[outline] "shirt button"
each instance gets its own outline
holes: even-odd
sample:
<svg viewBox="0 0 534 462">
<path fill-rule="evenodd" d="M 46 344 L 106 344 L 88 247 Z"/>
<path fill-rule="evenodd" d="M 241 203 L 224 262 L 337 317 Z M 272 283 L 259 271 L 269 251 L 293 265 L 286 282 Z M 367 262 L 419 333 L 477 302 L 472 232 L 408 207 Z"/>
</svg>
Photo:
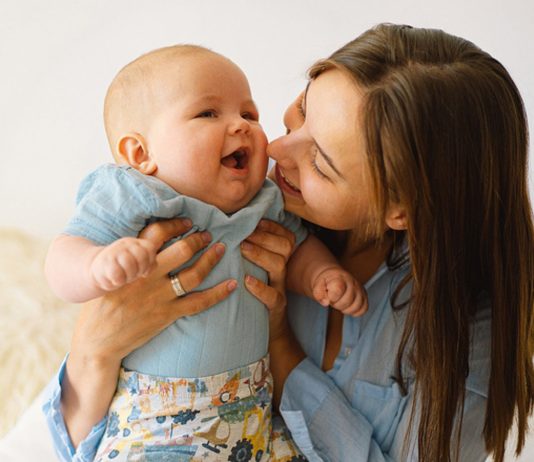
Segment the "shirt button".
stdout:
<svg viewBox="0 0 534 462">
<path fill-rule="evenodd" d="M 349 356 L 352 350 L 351 348 L 347 347 L 345 347 L 344 350 L 344 356 L 347 357 Z"/>
</svg>

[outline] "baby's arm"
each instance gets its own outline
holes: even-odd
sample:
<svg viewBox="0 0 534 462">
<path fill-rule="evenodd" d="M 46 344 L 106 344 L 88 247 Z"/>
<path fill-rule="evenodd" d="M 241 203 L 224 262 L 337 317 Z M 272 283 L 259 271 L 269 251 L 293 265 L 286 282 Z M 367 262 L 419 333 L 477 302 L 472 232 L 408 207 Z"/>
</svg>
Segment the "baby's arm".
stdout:
<svg viewBox="0 0 534 462">
<path fill-rule="evenodd" d="M 364 289 L 350 273 L 343 269 L 336 259 L 322 242 L 313 235 L 309 235 L 306 239 L 295 251 L 288 262 L 287 271 L 287 284 L 289 289 L 314 299 L 324 306 L 330 306 L 341 311 L 346 314 L 357 316 L 363 314 L 367 309 L 367 297 Z"/>
<path fill-rule="evenodd" d="M 45 273 L 52 289 L 58 296 L 67 301 L 77 303 L 83 302 L 101 296 L 106 292 L 120 287 L 148 273 L 154 265 L 157 251 L 153 243 L 145 239 L 129 237 L 121 238 L 106 246 L 99 246 L 91 241 L 81 237 L 66 235 L 60 235 L 52 243 L 49 249 L 45 265 Z"/>
</svg>

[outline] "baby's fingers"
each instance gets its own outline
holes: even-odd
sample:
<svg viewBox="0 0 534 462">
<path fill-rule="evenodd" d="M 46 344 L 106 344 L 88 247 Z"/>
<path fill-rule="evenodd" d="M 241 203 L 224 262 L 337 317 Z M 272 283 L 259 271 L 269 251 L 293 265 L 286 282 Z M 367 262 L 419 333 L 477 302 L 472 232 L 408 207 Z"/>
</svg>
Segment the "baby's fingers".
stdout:
<svg viewBox="0 0 534 462">
<path fill-rule="evenodd" d="M 111 291 L 119 287 L 115 284 L 107 273 L 109 273 L 109 271 L 104 272 L 106 273 L 101 274 L 95 273 L 97 274 L 93 274 L 93 278 L 97 286 L 106 291 Z"/>
<path fill-rule="evenodd" d="M 331 305 L 335 307 L 340 306 L 345 306 L 350 303 L 353 299 L 354 293 L 351 286 L 348 286 L 344 280 L 340 278 L 336 278 L 330 280 L 326 282 L 326 290 L 328 295 L 328 299 Z"/>
<path fill-rule="evenodd" d="M 136 239 L 126 243 L 123 251 L 116 256 L 117 263 L 122 269 L 124 274 L 119 276 L 120 279 L 114 278 L 113 282 L 120 285 L 131 282 L 140 277 L 147 274 L 154 264 L 157 249 L 153 243 L 147 240 Z"/>
<path fill-rule="evenodd" d="M 107 267 L 101 280 L 101 287 L 106 291 L 113 290 L 122 286 L 126 284 L 128 278 L 127 274 L 120 261 L 122 258 L 122 256 L 117 256 L 117 259 L 111 264 Z"/>
<path fill-rule="evenodd" d="M 362 287 L 356 286 L 355 288 L 353 301 L 345 308 L 339 308 L 344 314 L 352 316 L 359 316 L 364 315 L 368 308 L 368 302 L 367 295 L 365 291 Z"/>
<path fill-rule="evenodd" d="M 320 280 L 319 282 L 315 283 L 312 288 L 312 292 L 314 299 L 324 307 L 328 307 L 330 304 L 330 300 L 329 298 L 326 284 L 324 280 Z"/>
<path fill-rule="evenodd" d="M 146 276 L 154 268 L 156 259 L 157 249 L 155 245 L 151 241 L 144 239 L 138 239 L 136 245 L 132 246 L 129 250 L 136 263 L 137 267 L 136 271 L 133 270 L 135 265 L 131 265 L 132 272 L 128 272 L 128 282 L 130 282 L 136 278 L 142 276 Z"/>
</svg>

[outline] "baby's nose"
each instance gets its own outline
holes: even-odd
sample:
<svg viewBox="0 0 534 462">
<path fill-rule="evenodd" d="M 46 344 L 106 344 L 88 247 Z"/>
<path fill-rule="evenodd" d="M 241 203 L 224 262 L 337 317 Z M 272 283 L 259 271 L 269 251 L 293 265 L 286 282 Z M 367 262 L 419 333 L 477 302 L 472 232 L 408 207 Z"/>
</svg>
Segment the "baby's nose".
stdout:
<svg viewBox="0 0 534 462">
<path fill-rule="evenodd" d="M 250 129 L 250 125 L 249 121 L 242 117 L 237 117 L 232 120 L 232 121 L 229 128 L 231 133 L 241 133 L 246 134 L 248 133 Z"/>
</svg>

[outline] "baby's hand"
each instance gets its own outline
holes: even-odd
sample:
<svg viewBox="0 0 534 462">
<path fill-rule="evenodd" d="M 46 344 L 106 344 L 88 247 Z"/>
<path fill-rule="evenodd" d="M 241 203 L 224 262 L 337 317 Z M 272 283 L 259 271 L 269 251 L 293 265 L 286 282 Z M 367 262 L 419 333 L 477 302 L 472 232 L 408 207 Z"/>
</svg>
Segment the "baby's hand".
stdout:
<svg viewBox="0 0 534 462">
<path fill-rule="evenodd" d="M 138 278 L 147 275 L 154 266 L 157 250 L 153 243 L 145 239 L 126 237 L 120 239 L 105 247 L 100 251 L 94 259 L 90 268 L 91 274 L 97 286 L 106 291 L 113 290 L 133 281 Z"/>
<path fill-rule="evenodd" d="M 347 315 L 355 316 L 359 316 L 365 313 L 368 307 L 366 292 L 360 284 L 351 274 L 339 267 L 333 267 L 322 271 L 314 280 L 312 286 L 313 295 L 318 302 L 324 306 L 331 306 Z"/>
</svg>

